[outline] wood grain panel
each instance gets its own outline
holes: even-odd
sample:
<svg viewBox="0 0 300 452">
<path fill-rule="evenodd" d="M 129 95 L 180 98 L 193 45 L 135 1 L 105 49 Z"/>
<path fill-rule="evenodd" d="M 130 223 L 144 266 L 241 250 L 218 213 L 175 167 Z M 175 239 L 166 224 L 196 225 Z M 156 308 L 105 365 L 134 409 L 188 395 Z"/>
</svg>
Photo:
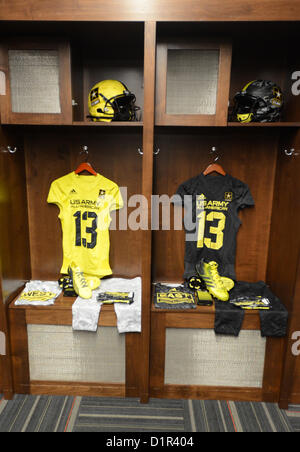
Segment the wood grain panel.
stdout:
<svg viewBox="0 0 300 452">
<path fill-rule="evenodd" d="M 165 328 L 191 328 L 214 329 L 215 321 L 215 312 L 207 312 L 209 313 L 199 315 L 195 315 L 195 313 L 171 313 L 165 314 Z M 242 328 L 246 330 L 260 330 L 260 323 L 258 314 L 254 315 L 246 315 L 242 325 Z"/>
<path fill-rule="evenodd" d="M 61 226 L 58 217 L 58 208 L 54 205 L 47 204 L 47 197 L 51 182 L 75 169 L 84 158 L 80 153 L 82 145 L 87 145 L 89 149 L 89 161 L 97 171 L 126 189 L 128 197 L 141 192 L 141 158 L 137 151 L 141 144 L 141 136 L 138 132 L 126 131 L 118 131 L 114 128 L 113 132 L 95 128 L 77 131 L 73 130 L 59 129 L 54 133 L 37 130 L 34 134 L 26 136 L 26 162 L 29 215 L 32 277 L 39 279 L 57 279 L 62 262 Z M 141 232 L 132 230 L 110 230 L 110 262 L 115 276 L 122 276 L 133 277 L 141 274 L 140 249 L 140 240 Z M 123 215 L 127 218 L 126 211 L 114 214 L 118 220 L 119 215 Z M 128 216 L 135 209 L 128 208 Z"/>
<path fill-rule="evenodd" d="M 37 395 L 46 395 L 50 394 L 55 395 L 59 395 L 97 397 L 125 397 L 125 384 L 102 383 L 96 384 L 98 383 L 70 382 L 71 383 L 64 382 L 40 381 L 32 380 L 26 389 L 26 392 Z"/>
<path fill-rule="evenodd" d="M 151 336 L 150 359 L 150 395 L 154 391 L 161 391 L 164 385 L 165 365 L 165 345 L 166 339 L 165 318 L 165 314 L 158 315 L 153 313 L 151 316 Z"/>
<path fill-rule="evenodd" d="M 141 397 L 142 379 L 145 371 L 147 377 L 147 357 L 145 360 L 142 347 L 142 338 L 140 333 L 126 333 L 126 359 L 125 364 L 126 368 L 125 387 L 125 397 Z M 147 391 L 148 393 L 148 386 Z"/>
<path fill-rule="evenodd" d="M 25 311 L 23 310 L 18 310 L 10 309 L 9 312 L 10 334 L 11 351 L 12 359 L 13 376 L 14 392 L 24 392 L 20 390 L 20 386 L 28 387 L 30 378 L 28 351 L 28 346 L 27 331 Z"/>
<path fill-rule="evenodd" d="M 10 384 L 9 385 L 12 390 L 12 378 L 11 369 L 7 367 L 10 366 L 10 363 L 6 356 L 0 354 L 0 393 L 3 395 L 4 389 L 7 384 L 6 380 L 10 379 L 9 380 Z M 2 336 L 4 333 L 5 341 L 5 354 L 6 352 L 6 338 L 8 337 L 7 332 L 7 321 L 6 314 L 3 302 L 2 289 L 2 285 L 1 283 L 2 279 L 2 275 L 0 271 L 0 328 L 1 340 L 3 340 Z M 3 354 L 3 349 L 2 352 Z"/>
<path fill-rule="evenodd" d="M 267 279 L 289 310 L 292 310 L 293 304 L 293 299 L 299 255 L 300 239 L 299 233 L 300 219 L 298 206 L 299 202 L 296 194 L 300 193 L 300 181 L 299 177 L 300 165 L 300 161 L 299 156 L 290 156 L 285 155 L 284 150 L 289 150 L 293 148 L 298 150 L 300 145 L 300 135 L 298 130 L 283 131 L 280 138 L 276 177 L 274 191 L 274 195 L 272 219 L 272 224 L 270 236 L 270 249 L 268 259 L 268 266 Z M 285 271 L 288 267 L 289 271 Z"/>
<path fill-rule="evenodd" d="M 300 238 L 299 234 L 300 220 L 298 195 L 300 191 L 300 181 L 299 177 L 300 167 L 300 161 L 299 156 L 286 156 L 284 150 L 293 148 L 298 151 L 300 144 L 300 135 L 299 130 L 282 132 L 279 148 L 276 177 L 274 191 L 274 197 L 269 250 L 267 276 L 267 283 L 271 285 L 277 296 L 282 300 L 289 312 L 289 320 L 287 336 L 285 342 L 285 359 L 283 365 L 283 372 L 280 402 L 282 408 L 287 408 L 289 401 L 292 397 L 293 391 L 297 391 L 297 369 L 300 360 L 292 354 L 292 333 L 299 330 L 300 320 Z"/>
<path fill-rule="evenodd" d="M 226 172 L 248 184 L 255 202 L 255 208 L 247 208 L 239 213 L 242 224 L 237 236 L 236 272 L 238 280 L 255 281 L 265 279 L 267 264 L 268 247 L 274 183 L 277 146 L 277 132 L 270 129 L 262 131 L 246 129 L 240 130 L 225 130 L 220 129 L 214 134 L 206 129 L 189 133 L 178 129 L 157 131 L 155 138 L 156 144 L 160 151 L 155 160 L 155 194 L 172 196 L 180 184 L 203 171 L 212 160 L 209 153 L 212 146 L 216 146 L 221 158 L 220 163 Z M 182 280 L 184 260 L 184 230 L 172 230 L 173 226 L 171 221 L 171 230 L 153 231 L 153 276 L 155 281 L 165 281 L 174 282 Z M 179 208 L 171 208 L 171 215 Z"/>
<path fill-rule="evenodd" d="M 295 369 L 293 377 L 293 381 L 290 398 L 290 403 L 297 404 L 299 404 L 300 402 L 300 369 L 299 358 L 296 363 Z"/>
<path fill-rule="evenodd" d="M 23 20 L 74 21 L 78 20 L 85 21 L 106 20 L 117 21 L 146 20 L 150 21 L 157 20 L 165 21 L 176 20 L 237 21 L 266 20 L 273 21 L 293 21 L 300 17 L 300 6 L 297 1 L 289 0 L 273 0 L 271 7 L 269 0 L 249 0 L 242 2 L 238 0 L 224 0 L 220 9 L 220 0 L 188 0 L 184 2 L 178 0 L 174 0 L 171 8 L 169 0 L 110 0 L 66 0 L 62 2 L 58 0 L 48 0 L 41 2 L 37 0 L 0 0 L 0 20 Z"/>
<path fill-rule="evenodd" d="M 215 312 L 215 306 L 198 306 L 194 309 L 176 310 L 160 309 L 156 309 L 153 302 L 151 312 L 156 315 L 153 318 L 158 315 L 163 317 L 164 324 L 166 328 L 214 328 Z M 252 330 L 260 329 L 260 321 L 258 311 L 245 311 L 245 317 L 241 329 Z"/>
<path fill-rule="evenodd" d="M 143 218 L 144 230 L 142 232 L 142 291 L 143 295 L 142 316 L 142 354 L 144 361 L 141 365 L 143 369 L 142 373 L 141 388 L 141 403 L 147 403 L 149 396 L 149 366 L 150 344 L 150 329 L 151 289 L 152 230 L 151 232 L 151 199 L 153 191 L 153 165 L 154 133 L 154 115 L 155 107 L 154 103 L 155 95 L 155 72 L 156 64 L 155 60 L 156 38 L 156 22 L 146 22 L 145 27 L 144 50 L 144 81 L 145 85 L 144 96 L 144 105 L 147 106 L 144 113 L 143 144 L 143 162 L 142 169 L 143 173 L 142 186 L 142 193 L 144 197 L 143 206 Z"/>
<path fill-rule="evenodd" d="M 9 333 L 9 324 L 7 316 L 7 307 L 15 292 L 20 290 L 24 283 L 30 276 L 30 266 L 29 243 L 27 212 L 26 185 L 24 167 L 24 156 L 22 146 L 22 142 L 17 134 L 13 134 L 9 129 L 4 131 L 1 127 L 0 132 L 0 331 L 4 332 L 6 337 L 6 356 L 0 356 L 1 382 L 2 390 L 6 399 L 12 398 L 13 392 L 13 387 L 11 367 L 11 359 Z M 6 151 L 8 146 L 18 146 L 18 150 L 14 155 Z"/>
<path fill-rule="evenodd" d="M 262 390 L 258 388 L 250 388 L 244 387 L 240 388 L 234 387 L 233 388 L 227 387 L 200 386 L 194 385 L 193 386 L 187 385 L 173 385 L 169 384 L 164 386 L 163 389 L 151 388 L 150 396 L 159 398 L 182 399 L 218 400 L 247 401 L 253 402 L 258 401 L 262 401 Z"/>
<path fill-rule="evenodd" d="M 77 297 L 64 297 L 62 293 L 57 297 L 54 305 L 44 306 L 22 305 L 14 305 L 19 296 L 18 294 L 10 304 L 9 309 L 17 310 L 21 310 L 25 312 L 26 324 L 63 325 L 72 325 L 72 307 Z M 117 326 L 117 320 L 114 308 L 112 305 L 103 305 L 101 308 L 101 314 L 98 321 L 98 326 Z"/>
<path fill-rule="evenodd" d="M 0 131 L 0 238 L 0 255 L 2 274 L 2 287 L 3 303 L 7 302 L 12 293 L 19 289 L 30 276 L 30 265 L 27 211 L 26 184 L 24 166 L 24 155 L 22 143 L 19 136 L 10 129 L 4 131 Z M 6 151 L 8 145 L 13 146 L 18 146 L 18 150 L 13 155 Z"/>
<path fill-rule="evenodd" d="M 282 373 L 284 353 L 285 351 L 285 342 L 284 338 L 268 337 L 266 342 L 265 361 L 264 371 L 263 388 L 263 400 L 267 402 L 273 403 L 278 402 L 280 390 Z"/>
</svg>

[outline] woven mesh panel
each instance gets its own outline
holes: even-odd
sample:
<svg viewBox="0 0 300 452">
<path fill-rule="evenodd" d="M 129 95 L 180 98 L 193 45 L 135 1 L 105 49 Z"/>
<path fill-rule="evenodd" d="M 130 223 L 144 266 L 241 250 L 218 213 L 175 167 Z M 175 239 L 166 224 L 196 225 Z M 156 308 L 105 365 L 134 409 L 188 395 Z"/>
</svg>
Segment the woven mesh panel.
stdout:
<svg viewBox="0 0 300 452">
<path fill-rule="evenodd" d="M 6 93 L 6 82 L 5 73 L 2 71 L 0 71 L 0 95 L 5 95 Z"/>
<path fill-rule="evenodd" d="M 59 61 L 58 52 L 54 50 L 9 50 L 9 64 L 11 91 L 12 112 L 17 113 L 46 113 L 50 114 L 61 113 L 59 94 Z"/>
<path fill-rule="evenodd" d="M 115 327 L 99 327 L 96 333 L 79 331 L 73 331 L 71 326 L 43 325 L 36 325 L 31 324 L 27 325 L 28 335 L 30 375 L 31 380 L 51 380 L 93 382 L 102 382 L 125 383 L 125 335 L 119 335 Z"/>
<path fill-rule="evenodd" d="M 228 336 L 216 336 L 213 330 L 199 329 L 178 329 L 168 328 L 166 334 L 165 384 L 172 384 L 202 385 L 221 386 L 252 387 L 262 387 L 264 365 L 265 347 L 266 339 L 261 337 L 260 331 L 252 330 L 242 330 L 238 337 Z"/>
<path fill-rule="evenodd" d="M 219 50 L 168 50 L 167 83 L 166 114 L 200 114 L 213 115 L 216 111 L 216 103 L 218 76 L 219 60 Z"/>
<path fill-rule="evenodd" d="M 5 355 L 6 353 L 6 337 L 4 332 L 0 331 L 0 355 Z"/>
</svg>

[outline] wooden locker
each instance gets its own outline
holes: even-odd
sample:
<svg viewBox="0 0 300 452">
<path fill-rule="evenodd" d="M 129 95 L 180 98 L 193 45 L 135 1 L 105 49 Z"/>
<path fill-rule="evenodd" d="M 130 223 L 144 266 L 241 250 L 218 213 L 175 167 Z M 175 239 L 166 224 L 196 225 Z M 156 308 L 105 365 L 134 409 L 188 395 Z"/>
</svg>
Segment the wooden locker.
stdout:
<svg viewBox="0 0 300 452">
<path fill-rule="evenodd" d="M 0 16 L 0 93 L 2 128 L 0 139 L 0 180 L 5 200 L 0 205 L 0 254 L 1 258 L 0 327 L 6 334 L 6 356 L 0 356 L 1 388 L 7 398 L 15 392 L 37 393 L 105 395 L 140 397 L 144 403 L 151 397 L 209 398 L 279 402 L 282 407 L 299 401 L 299 358 L 292 353 L 293 335 L 299 328 L 299 205 L 299 133 L 300 119 L 299 96 L 292 91 L 300 57 L 293 50 L 299 36 L 300 6 L 291 1 L 275 0 L 270 8 L 267 0 L 241 2 L 237 0 L 218 2 L 190 0 L 173 2 L 152 0 L 143 2 L 95 0 L 85 3 L 66 0 L 49 5 L 32 0 L 25 5 L 22 0 L 2 1 Z M 182 282 L 184 250 L 184 232 L 175 230 L 111 231 L 111 257 L 115 275 L 130 277 L 141 276 L 143 293 L 142 334 L 129 334 L 121 345 L 125 358 L 125 379 L 120 382 L 74 382 L 31 379 L 29 349 L 34 333 L 45 337 L 41 326 L 50 325 L 49 335 L 61 330 L 65 335 L 71 324 L 71 300 L 61 300 L 54 309 L 19 308 L 12 303 L 30 278 L 56 278 L 61 259 L 60 227 L 55 206 L 46 205 L 45 198 L 51 181 L 71 170 L 77 165 L 82 147 L 87 145 L 93 165 L 117 182 L 128 186 L 130 194 L 141 193 L 145 196 L 142 218 L 151 226 L 151 195 L 173 194 L 180 183 L 202 171 L 211 161 L 211 150 L 215 147 L 227 172 L 249 184 L 256 202 L 255 209 L 240 213 L 243 224 L 238 236 L 236 267 L 238 278 L 250 281 L 265 280 L 290 312 L 287 338 L 268 338 L 263 344 L 259 337 L 259 316 L 254 311 L 246 316 L 242 335 L 257 347 L 260 384 L 238 386 L 211 384 L 201 384 L 191 377 L 195 367 L 187 359 L 188 379 L 179 381 L 172 377 L 172 361 L 176 361 L 176 347 L 172 346 L 174 338 L 208 344 L 215 353 L 213 331 L 214 309 L 197 308 L 195 312 L 158 312 L 152 304 L 152 282 Z M 6 41 L 25 42 L 29 37 L 32 42 L 64 42 L 64 77 L 61 81 L 65 115 L 57 121 L 45 116 L 20 120 L 11 114 Z M 161 108 L 166 102 L 166 61 L 160 58 L 160 45 L 177 42 L 183 48 L 216 41 L 227 55 L 226 64 L 222 65 L 219 118 L 180 115 L 173 120 Z M 112 73 L 131 84 L 141 110 L 139 120 L 133 123 L 94 124 L 87 119 L 87 97 L 92 84 Z M 247 83 L 256 78 L 273 79 L 285 92 L 285 104 L 280 122 L 239 124 L 226 114 L 231 112 L 233 96 Z M 112 308 L 106 308 L 100 321 L 100 328 L 115 328 L 116 320 Z M 242 341 L 240 350 L 249 351 Z"/>
</svg>

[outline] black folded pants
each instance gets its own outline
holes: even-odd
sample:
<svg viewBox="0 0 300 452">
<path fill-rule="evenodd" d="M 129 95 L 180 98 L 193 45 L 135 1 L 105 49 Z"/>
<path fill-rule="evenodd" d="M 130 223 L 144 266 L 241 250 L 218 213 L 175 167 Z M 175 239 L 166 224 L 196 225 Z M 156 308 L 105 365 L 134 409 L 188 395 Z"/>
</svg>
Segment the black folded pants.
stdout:
<svg viewBox="0 0 300 452">
<path fill-rule="evenodd" d="M 270 310 L 259 310 L 261 334 L 262 337 L 283 337 L 286 335 L 288 318 L 288 313 L 286 309 L 279 299 L 272 293 L 270 289 L 263 281 L 259 281 L 256 283 L 251 283 L 242 281 L 238 281 L 230 292 L 230 298 L 228 302 L 215 301 L 215 320 L 214 329 L 216 334 L 222 334 L 238 336 L 241 329 L 245 313 L 243 309 L 236 306 L 230 303 L 230 299 L 236 298 L 240 296 L 250 297 L 259 296 L 269 299 L 271 306 Z"/>
</svg>

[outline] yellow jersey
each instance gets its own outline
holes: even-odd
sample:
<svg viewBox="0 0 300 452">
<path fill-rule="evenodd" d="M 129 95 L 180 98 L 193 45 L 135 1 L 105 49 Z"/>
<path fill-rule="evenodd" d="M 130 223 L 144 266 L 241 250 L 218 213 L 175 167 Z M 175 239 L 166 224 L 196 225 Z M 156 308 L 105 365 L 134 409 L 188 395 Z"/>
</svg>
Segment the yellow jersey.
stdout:
<svg viewBox="0 0 300 452">
<path fill-rule="evenodd" d="M 48 196 L 47 202 L 56 204 L 60 208 L 59 217 L 61 222 L 63 237 L 63 263 L 61 269 L 62 274 L 68 273 L 68 268 L 72 261 L 81 268 L 83 272 L 100 278 L 113 273 L 109 263 L 109 227 L 111 220 L 110 212 L 123 207 L 123 200 L 118 185 L 100 174 L 95 175 L 82 175 L 72 172 L 52 182 Z"/>
</svg>

